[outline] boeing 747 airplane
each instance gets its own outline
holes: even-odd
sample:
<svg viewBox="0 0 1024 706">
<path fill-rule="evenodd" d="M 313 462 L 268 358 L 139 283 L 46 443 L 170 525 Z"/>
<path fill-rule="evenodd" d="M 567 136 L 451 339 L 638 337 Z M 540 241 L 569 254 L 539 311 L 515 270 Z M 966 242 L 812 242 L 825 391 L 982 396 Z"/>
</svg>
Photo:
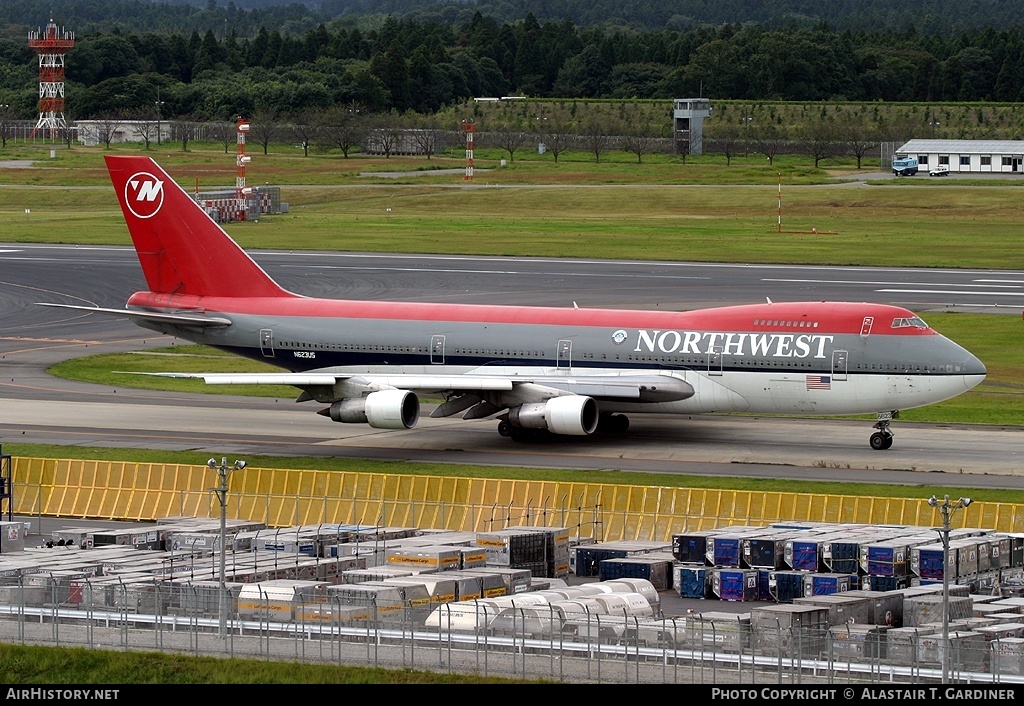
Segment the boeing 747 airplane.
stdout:
<svg viewBox="0 0 1024 706">
<path fill-rule="evenodd" d="M 149 289 L 131 294 L 124 309 L 68 307 L 129 317 L 143 327 L 280 367 L 279 374 L 159 373 L 171 377 L 197 377 L 209 384 L 285 384 L 301 390 L 296 401 L 316 403 L 320 414 L 333 421 L 390 429 L 412 429 L 421 417 L 421 396 L 439 400 L 430 417 L 496 418 L 498 433 L 514 440 L 626 431 L 629 413 L 692 414 L 730 412 L 793 415 L 878 415 L 869 444 L 878 451 L 892 447 L 890 423 L 900 410 L 937 403 L 970 390 L 986 377 L 986 365 L 964 348 L 936 332 L 911 310 L 886 304 L 825 301 L 771 302 L 679 312 L 342 300 L 305 297 L 281 288 L 152 158 L 108 155 L 105 160 Z"/>
</svg>

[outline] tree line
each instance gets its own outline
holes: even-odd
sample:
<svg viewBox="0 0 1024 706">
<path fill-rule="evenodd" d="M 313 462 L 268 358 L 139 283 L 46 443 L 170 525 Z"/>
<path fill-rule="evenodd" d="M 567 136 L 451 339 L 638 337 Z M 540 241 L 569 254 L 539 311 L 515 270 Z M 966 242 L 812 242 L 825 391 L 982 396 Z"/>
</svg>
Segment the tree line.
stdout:
<svg viewBox="0 0 1024 706">
<path fill-rule="evenodd" d="M 473 97 L 519 95 L 537 98 L 588 99 L 665 99 L 700 96 L 718 100 L 904 102 L 1024 102 L 1024 32 L 1019 28 L 987 29 L 951 37 L 904 32 L 839 33 L 823 28 L 770 31 L 761 25 L 708 27 L 642 32 L 578 27 L 570 20 L 541 22 L 531 15 L 516 23 L 501 23 L 478 12 L 466 23 L 448 24 L 387 16 L 376 29 L 317 26 L 301 35 L 261 27 L 251 38 L 208 29 L 202 34 L 109 31 L 76 36 L 76 44 L 66 57 L 66 109 L 77 118 L 95 118 L 114 113 L 223 119 L 265 111 L 288 117 L 355 103 L 367 111 L 432 114 Z M 27 44 L 0 38 L 0 103 L 27 120 L 37 111 L 39 66 Z"/>
<path fill-rule="evenodd" d="M 568 19 L 582 28 L 622 28 L 640 31 L 667 29 L 678 30 L 703 26 L 759 24 L 770 30 L 826 25 L 838 31 L 915 30 L 920 33 L 952 36 L 974 30 L 1020 26 L 1021 8 L 1016 0 L 721 0 L 481 0 L 52 0 L 43 6 L 36 0 L 5 0 L 0 5 L 0 29 L 6 25 L 18 27 L 15 37 L 24 35 L 22 29 L 45 21 L 47 12 L 84 34 L 119 28 L 123 31 L 203 32 L 208 28 L 231 28 L 241 36 L 252 36 L 261 27 L 276 27 L 289 34 L 301 34 L 321 24 L 344 23 L 363 28 L 376 25 L 387 15 L 451 24 L 467 22 L 477 12 L 494 18 L 500 23 L 514 23 L 531 14 L 541 21 Z"/>
<path fill-rule="evenodd" d="M 600 101 L 523 99 L 465 103 L 431 115 L 369 111 L 357 103 L 329 107 L 285 119 L 273 112 L 258 111 L 248 118 L 247 143 L 267 155 L 272 147 L 298 147 L 305 154 L 334 152 L 346 158 L 355 153 L 392 156 L 413 154 L 428 157 L 460 151 L 465 145 L 467 128 L 474 130 L 474 148 L 493 148 L 511 159 L 540 147 L 555 162 L 571 151 L 577 160 L 587 154 L 598 164 L 613 151 L 629 153 L 641 164 L 651 154 L 675 155 L 684 161 L 694 153 L 723 155 L 728 166 L 738 155 L 761 154 L 771 165 L 780 154 L 797 154 L 811 158 L 815 167 L 836 157 L 853 157 L 859 170 L 866 159 L 886 161 L 898 146 L 915 137 L 993 139 L 1024 131 L 1024 106 L 904 104 L 887 106 L 840 103 L 788 104 L 725 102 L 713 106 L 714 117 L 705 122 L 700 137 L 674 127 L 671 101 Z M 184 152 L 194 140 L 219 141 L 226 153 L 235 149 L 238 123 L 185 117 L 163 125 Z M 159 123 L 144 118 L 108 115 L 90 125 L 89 134 L 107 149 L 126 130 L 133 130 L 148 150 L 158 139 Z M 4 146 L 12 134 L 12 123 L 0 109 L 0 133 Z M 73 123 L 58 138 L 71 146 L 76 142 L 77 134 Z M 22 136 L 29 134 L 33 122 L 22 120 Z"/>
</svg>

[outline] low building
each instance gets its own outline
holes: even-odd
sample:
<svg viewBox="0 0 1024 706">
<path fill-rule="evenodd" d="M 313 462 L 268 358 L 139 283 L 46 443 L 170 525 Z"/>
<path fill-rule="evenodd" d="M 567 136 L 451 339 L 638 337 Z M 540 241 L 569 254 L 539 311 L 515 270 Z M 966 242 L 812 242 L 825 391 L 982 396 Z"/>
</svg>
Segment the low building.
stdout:
<svg viewBox="0 0 1024 706">
<path fill-rule="evenodd" d="M 1017 174 L 1024 173 L 1024 140 L 960 140 L 938 139 L 912 139 L 895 150 L 896 157 L 905 156 L 916 157 L 921 171 L 927 172 L 939 165 L 948 167 L 950 174 L 965 173 L 1000 173 Z"/>
<path fill-rule="evenodd" d="M 94 146 L 106 143 L 108 135 L 111 143 L 125 143 L 130 142 L 145 143 L 148 136 L 150 142 L 170 141 L 171 137 L 171 123 L 167 121 L 123 120 L 79 120 L 75 122 L 78 141 L 87 146 Z"/>
</svg>

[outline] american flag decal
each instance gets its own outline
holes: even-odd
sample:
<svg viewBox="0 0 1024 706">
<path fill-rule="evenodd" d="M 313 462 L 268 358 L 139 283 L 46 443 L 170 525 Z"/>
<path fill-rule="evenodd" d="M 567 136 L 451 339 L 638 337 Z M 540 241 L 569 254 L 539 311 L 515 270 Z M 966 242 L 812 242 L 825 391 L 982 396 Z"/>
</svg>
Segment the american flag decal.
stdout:
<svg viewBox="0 0 1024 706">
<path fill-rule="evenodd" d="M 831 389 L 831 378 L 827 375 L 806 375 L 806 390 L 814 390 L 818 389 L 829 390 Z"/>
</svg>

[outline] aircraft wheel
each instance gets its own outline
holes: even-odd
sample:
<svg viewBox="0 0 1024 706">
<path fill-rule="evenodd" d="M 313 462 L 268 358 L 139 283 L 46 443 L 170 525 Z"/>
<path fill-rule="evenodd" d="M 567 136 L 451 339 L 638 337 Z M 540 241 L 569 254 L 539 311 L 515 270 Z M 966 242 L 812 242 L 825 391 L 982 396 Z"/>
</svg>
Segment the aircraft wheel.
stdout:
<svg viewBox="0 0 1024 706">
<path fill-rule="evenodd" d="M 499 422 L 497 429 L 500 436 L 505 437 L 510 437 L 512 432 L 512 426 L 507 420 L 503 420 Z"/>
<path fill-rule="evenodd" d="M 620 414 L 605 414 L 600 417 L 599 422 L 598 431 L 606 433 L 623 433 L 627 431 L 629 427 L 629 420 L 627 416 Z"/>
<path fill-rule="evenodd" d="M 891 447 L 893 438 L 891 434 L 884 434 L 880 432 L 876 432 L 871 435 L 870 440 L 870 445 L 873 450 L 885 450 Z"/>
</svg>

